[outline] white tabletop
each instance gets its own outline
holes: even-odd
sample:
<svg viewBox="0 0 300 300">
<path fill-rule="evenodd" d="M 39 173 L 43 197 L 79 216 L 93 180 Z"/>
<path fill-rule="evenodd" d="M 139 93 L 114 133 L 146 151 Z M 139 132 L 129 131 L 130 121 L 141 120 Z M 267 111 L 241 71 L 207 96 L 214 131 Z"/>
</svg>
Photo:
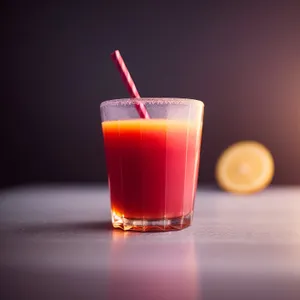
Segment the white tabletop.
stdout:
<svg viewBox="0 0 300 300">
<path fill-rule="evenodd" d="M 252 196 L 235 196 L 210 188 L 199 188 L 196 199 L 194 221 L 192 226 L 181 231 L 161 233 L 137 233 L 112 230 L 110 223 L 109 196 L 107 189 L 93 186 L 31 186 L 3 190 L 0 195 L 0 299 L 121 299 L 191 299 L 265 299 L 300 300 L 300 187 L 272 188 Z"/>
</svg>

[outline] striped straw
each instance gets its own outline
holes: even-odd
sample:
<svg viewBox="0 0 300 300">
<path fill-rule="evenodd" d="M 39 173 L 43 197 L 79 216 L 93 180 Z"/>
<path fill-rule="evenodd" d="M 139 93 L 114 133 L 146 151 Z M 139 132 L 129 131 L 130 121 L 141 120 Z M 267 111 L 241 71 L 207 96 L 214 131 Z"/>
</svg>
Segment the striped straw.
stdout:
<svg viewBox="0 0 300 300">
<path fill-rule="evenodd" d="M 131 98 L 140 98 L 140 96 L 135 85 L 133 80 L 118 49 L 111 54 L 111 57 L 115 64 L 118 70 L 127 89 Z M 137 100 L 136 102 L 135 100 L 135 106 L 140 117 L 145 119 L 149 119 L 150 117 L 143 103 Z"/>
</svg>

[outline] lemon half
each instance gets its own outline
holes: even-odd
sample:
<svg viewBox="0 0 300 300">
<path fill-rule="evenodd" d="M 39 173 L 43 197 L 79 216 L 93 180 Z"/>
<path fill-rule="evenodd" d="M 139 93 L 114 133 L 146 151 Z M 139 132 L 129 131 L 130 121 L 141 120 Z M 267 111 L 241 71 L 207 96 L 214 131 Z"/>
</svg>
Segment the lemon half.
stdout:
<svg viewBox="0 0 300 300">
<path fill-rule="evenodd" d="M 224 151 L 218 160 L 216 166 L 216 179 L 219 186 L 225 190 L 233 193 L 244 194 L 248 194 L 260 191 L 270 184 L 274 175 L 274 161 L 272 155 L 268 149 L 260 143 L 253 141 L 242 141 L 232 145 Z"/>
</svg>

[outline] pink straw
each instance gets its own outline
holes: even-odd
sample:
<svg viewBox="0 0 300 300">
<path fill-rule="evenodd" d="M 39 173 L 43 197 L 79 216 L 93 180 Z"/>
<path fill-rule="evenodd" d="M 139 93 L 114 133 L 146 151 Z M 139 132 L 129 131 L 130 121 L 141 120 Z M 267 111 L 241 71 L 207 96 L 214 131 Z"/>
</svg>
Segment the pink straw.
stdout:
<svg viewBox="0 0 300 300">
<path fill-rule="evenodd" d="M 115 64 L 118 70 L 127 89 L 131 98 L 140 98 L 140 96 L 135 85 L 133 80 L 118 49 L 111 54 L 111 57 Z M 139 101 L 135 101 L 135 106 L 140 117 L 145 119 L 149 119 L 150 117 L 143 103 Z"/>
</svg>

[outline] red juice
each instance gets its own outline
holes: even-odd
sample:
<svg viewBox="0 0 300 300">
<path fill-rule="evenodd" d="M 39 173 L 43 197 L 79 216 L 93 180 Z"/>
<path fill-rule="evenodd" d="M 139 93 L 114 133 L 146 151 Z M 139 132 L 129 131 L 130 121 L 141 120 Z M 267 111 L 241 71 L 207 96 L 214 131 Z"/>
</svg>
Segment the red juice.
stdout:
<svg viewBox="0 0 300 300">
<path fill-rule="evenodd" d="M 114 218 L 145 221 L 150 220 L 163 220 L 182 217 L 192 214 L 197 183 L 202 129 L 191 122 L 160 119 L 130 119 L 132 120 L 104 121 L 102 125 L 104 137 L 107 168 L 111 200 L 111 206 L 114 224 Z"/>
</svg>

